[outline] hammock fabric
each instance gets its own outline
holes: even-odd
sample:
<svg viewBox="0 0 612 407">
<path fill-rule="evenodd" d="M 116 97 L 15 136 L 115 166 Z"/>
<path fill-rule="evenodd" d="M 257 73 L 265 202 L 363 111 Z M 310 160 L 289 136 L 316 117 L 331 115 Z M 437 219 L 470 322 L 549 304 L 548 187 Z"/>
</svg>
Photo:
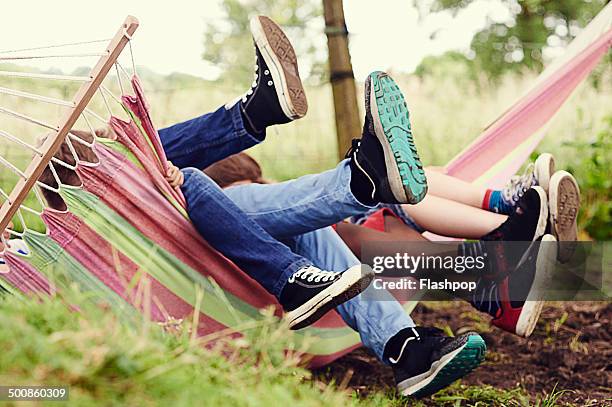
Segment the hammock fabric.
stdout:
<svg viewBox="0 0 612 407">
<path fill-rule="evenodd" d="M 612 42 L 612 2 L 605 7 L 570 45 L 565 54 L 542 73 L 532 88 L 498 119 L 487 128 L 476 140 L 449 163 L 446 167 L 447 174 L 472 182 L 491 187 L 502 187 L 511 176 L 517 172 L 545 135 L 547 125 L 574 90 L 589 74 L 608 51 Z"/>
<path fill-rule="evenodd" d="M 118 135 L 118 140 L 98 139 L 94 147 L 100 162 L 79 165 L 77 171 L 83 183 L 82 187 L 60 186 L 60 193 L 68 208 L 66 213 L 46 209 L 42 217 L 48 229 L 47 235 L 27 230 L 23 238 L 31 249 L 30 255 L 5 254 L 9 273 L 0 273 L 1 286 L 13 292 L 52 294 L 76 282 L 86 291 L 104 299 L 120 312 L 129 314 L 136 309 L 161 322 L 191 318 L 194 312 L 199 312 L 198 335 L 205 335 L 227 328 L 239 328 L 245 321 L 262 318 L 259 309 L 273 305 L 280 316 L 280 309 L 274 298 L 231 262 L 213 249 L 202 239 L 188 219 L 184 197 L 168 185 L 164 178 L 166 159 L 157 133 L 148 113 L 148 108 L 138 78 L 132 80 L 135 96 L 123 96 L 122 102 L 131 119 L 128 123 L 113 116 L 109 124 Z M 573 54 L 570 62 L 545 73 L 538 85 L 523 99 L 517 103 L 447 167 L 449 173 L 467 180 L 493 184 L 515 172 L 543 136 L 543 128 L 577 85 L 588 75 L 610 46 L 612 31 L 608 30 Z M 345 325 L 336 312 L 330 312 L 313 326 L 297 333 L 299 342 L 307 335 L 314 338 L 308 350 L 313 368 L 329 363 L 360 345 L 358 335 Z M 597 24 L 601 26 L 601 19 L 609 25 L 612 8 L 608 6 Z M 416 303 L 408 302 L 403 306 L 408 313 Z"/>
</svg>

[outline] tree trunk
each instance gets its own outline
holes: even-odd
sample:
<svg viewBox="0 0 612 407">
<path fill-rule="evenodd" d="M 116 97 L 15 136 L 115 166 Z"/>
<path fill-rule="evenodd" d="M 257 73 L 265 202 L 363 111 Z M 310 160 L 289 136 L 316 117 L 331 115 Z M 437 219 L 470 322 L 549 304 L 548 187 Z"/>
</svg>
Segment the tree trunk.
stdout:
<svg viewBox="0 0 612 407">
<path fill-rule="evenodd" d="M 328 42 L 330 78 L 333 93 L 338 144 L 338 155 L 341 160 L 350 146 L 352 138 L 359 137 L 361 131 L 355 81 L 350 56 L 348 42 L 348 33 L 345 22 L 342 0 L 323 0 L 325 24 Z"/>
</svg>

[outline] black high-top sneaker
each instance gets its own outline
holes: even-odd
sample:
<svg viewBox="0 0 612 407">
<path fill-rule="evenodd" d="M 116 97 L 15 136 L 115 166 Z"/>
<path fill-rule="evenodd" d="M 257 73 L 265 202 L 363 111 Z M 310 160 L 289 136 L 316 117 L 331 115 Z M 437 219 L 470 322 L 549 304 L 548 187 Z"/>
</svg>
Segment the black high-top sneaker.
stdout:
<svg viewBox="0 0 612 407">
<path fill-rule="evenodd" d="M 515 269 L 533 242 L 545 234 L 548 222 L 548 208 L 547 195 L 541 186 L 534 186 L 525 192 L 517 204 L 515 211 L 510 215 L 504 223 L 494 230 L 481 238 L 480 244 L 484 246 L 489 266 L 483 276 L 485 279 L 494 280 L 499 282 Z M 468 242 L 466 246 L 472 244 Z"/>
<path fill-rule="evenodd" d="M 379 203 L 387 203 L 391 204 L 404 203 L 416 204 L 423 199 L 427 191 L 427 183 L 424 171 L 413 140 L 407 105 L 400 89 L 390 76 L 383 72 L 373 72 L 367 78 L 365 84 L 365 118 L 362 139 L 353 141 L 353 146 L 347 154 L 347 158 L 351 158 L 351 189 L 356 198 L 363 204 L 372 205 Z"/>
<path fill-rule="evenodd" d="M 258 16 L 251 19 L 250 26 L 254 41 L 257 60 L 255 67 L 255 78 L 250 88 L 241 99 L 241 106 L 246 128 L 256 134 L 262 133 L 267 126 L 286 123 L 305 116 L 308 108 L 307 100 L 299 74 L 296 55 L 290 42 L 280 27 L 266 16 Z"/>
<path fill-rule="evenodd" d="M 551 234 L 545 234 L 540 241 L 533 242 L 518 265 L 508 276 L 498 283 L 494 281 L 482 279 L 478 281 L 477 287 L 470 302 L 475 308 L 488 314 L 493 317 L 492 324 L 504 330 L 522 337 L 528 337 L 533 331 L 536 325 L 543 307 L 546 289 L 552 286 L 557 249 L 556 240 Z"/>
<path fill-rule="evenodd" d="M 365 290 L 374 278 L 374 273 L 368 265 L 359 265 L 342 272 L 334 272 L 321 270 L 313 266 L 309 266 L 299 270 L 290 277 L 281 293 L 279 301 L 287 313 L 290 328 L 294 330 L 301 329 L 314 323 L 330 310 L 356 296 Z"/>
<path fill-rule="evenodd" d="M 433 394 L 466 375 L 483 361 L 486 350 L 486 345 L 483 339 L 477 333 L 471 332 L 455 337 L 445 336 L 442 330 L 434 328 L 414 327 L 416 328 L 405 328 L 388 341 L 384 353 L 384 358 L 392 367 L 398 389 L 403 395 L 411 395 L 417 397 L 423 397 Z"/>
</svg>

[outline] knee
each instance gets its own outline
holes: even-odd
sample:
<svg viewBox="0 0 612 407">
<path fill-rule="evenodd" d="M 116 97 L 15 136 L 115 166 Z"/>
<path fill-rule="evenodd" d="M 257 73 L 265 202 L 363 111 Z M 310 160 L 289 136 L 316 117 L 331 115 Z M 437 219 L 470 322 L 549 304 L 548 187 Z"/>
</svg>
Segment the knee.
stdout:
<svg viewBox="0 0 612 407">
<path fill-rule="evenodd" d="M 218 185 L 209 177 L 200 170 L 195 168 L 188 167 L 188 168 L 180 169 L 184 176 L 184 182 L 181 188 L 182 191 L 188 201 L 199 196 L 204 192 L 219 189 Z"/>
</svg>

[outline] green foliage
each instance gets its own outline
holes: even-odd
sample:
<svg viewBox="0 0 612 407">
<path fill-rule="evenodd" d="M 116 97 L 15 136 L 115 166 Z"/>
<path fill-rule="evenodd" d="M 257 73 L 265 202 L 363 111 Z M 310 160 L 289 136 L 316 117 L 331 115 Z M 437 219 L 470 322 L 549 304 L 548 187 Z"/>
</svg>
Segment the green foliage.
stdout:
<svg viewBox="0 0 612 407">
<path fill-rule="evenodd" d="M 206 21 L 204 40 L 205 49 L 202 57 L 220 69 L 221 73 L 221 80 L 247 85 L 253 79 L 253 72 L 252 68 L 254 59 L 253 44 L 249 27 L 249 19 L 256 15 L 266 15 L 282 26 L 289 37 L 294 39 L 293 44 L 306 72 L 302 72 L 306 78 L 311 75 L 320 75 L 324 72 L 326 57 L 326 51 L 320 48 L 320 44 L 325 44 L 323 34 L 322 4 L 320 0 L 309 0 L 305 1 L 291 0 L 226 0 L 221 3 L 223 15 L 220 19 Z"/>
<path fill-rule="evenodd" d="M 506 72 L 514 72 L 526 70 L 541 71 L 544 65 L 546 48 L 564 46 L 576 36 L 579 30 L 587 24 L 602 8 L 606 4 L 606 0 L 561 0 L 557 1 L 539 0 L 504 0 L 503 2 L 511 17 L 506 21 L 496 22 L 492 21 L 487 27 L 475 35 L 470 46 L 475 56 L 474 66 L 477 71 L 485 72 L 492 78 L 496 79 Z M 475 0 L 434 0 L 424 12 L 439 12 L 448 10 L 455 13 L 472 4 Z"/>
<path fill-rule="evenodd" d="M 571 149 L 576 160 L 570 163 L 568 169 L 577 179 L 580 186 L 582 203 L 579 218 L 580 227 L 596 240 L 612 240 L 612 179 L 609 174 L 612 167 L 612 114 L 604 119 L 607 126 L 598 132 L 590 141 L 576 141 L 565 143 L 566 147 Z"/>
<path fill-rule="evenodd" d="M 456 51 L 449 51 L 439 56 L 428 56 L 423 59 L 417 67 L 415 71 L 415 75 L 422 79 L 431 78 L 437 78 L 447 76 L 458 78 L 468 78 L 473 80 L 477 79 L 473 61 L 460 52 Z"/>
</svg>

